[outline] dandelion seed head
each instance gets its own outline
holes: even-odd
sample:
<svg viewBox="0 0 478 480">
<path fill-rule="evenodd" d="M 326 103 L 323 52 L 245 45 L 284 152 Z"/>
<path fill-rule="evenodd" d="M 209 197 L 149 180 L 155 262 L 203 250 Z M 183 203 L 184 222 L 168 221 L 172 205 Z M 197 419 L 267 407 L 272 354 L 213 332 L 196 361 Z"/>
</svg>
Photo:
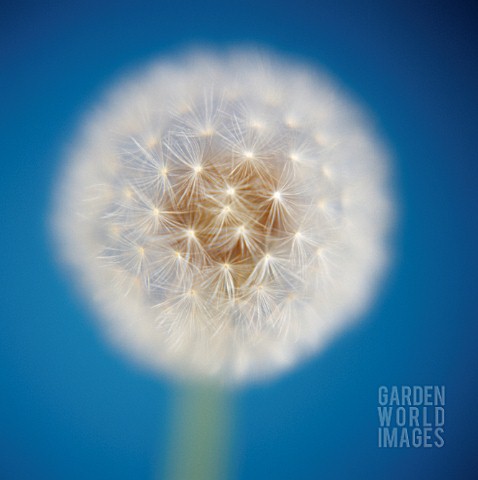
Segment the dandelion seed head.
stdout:
<svg viewBox="0 0 478 480">
<path fill-rule="evenodd" d="M 359 316 L 369 304 L 388 261 L 387 239 L 392 211 L 388 181 L 388 162 L 385 150 L 358 109 L 327 76 L 287 60 L 248 51 L 236 51 L 223 56 L 201 52 L 155 63 L 114 87 L 97 112 L 88 118 L 60 180 L 54 213 L 57 238 L 62 255 L 96 308 L 109 336 L 136 359 L 157 370 L 185 377 L 208 377 L 238 383 L 272 375 L 289 368 L 308 355 L 321 349 L 334 333 Z"/>
</svg>

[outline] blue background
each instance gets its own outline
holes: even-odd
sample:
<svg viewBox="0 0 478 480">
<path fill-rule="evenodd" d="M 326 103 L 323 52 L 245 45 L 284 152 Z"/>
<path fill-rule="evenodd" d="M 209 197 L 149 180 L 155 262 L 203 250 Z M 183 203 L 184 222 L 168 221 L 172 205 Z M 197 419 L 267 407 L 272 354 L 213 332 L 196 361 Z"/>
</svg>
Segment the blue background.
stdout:
<svg viewBox="0 0 478 480">
<path fill-rule="evenodd" d="M 119 73 L 155 55 L 198 42 L 221 46 L 242 41 L 259 43 L 327 67 L 374 114 L 395 155 L 396 183 L 401 205 L 396 264 L 377 304 L 362 323 L 336 340 L 326 352 L 275 381 L 242 390 L 234 397 L 235 431 L 231 469 L 236 479 L 369 479 L 476 478 L 478 325 L 477 318 L 477 143 L 478 107 L 477 17 L 471 2 L 413 1 L 300 1 L 189 2 L 174 0 L 147 3 L 118 1 L 2 3 L 0 19 L 1 250 L 0 399 L 0 479 L 149 479 L 165 454 L 174 389 L 170 382 L 139 371 L 105 345 L 91 316 L 53 262 L 46 223 L 53 183 L 61 161 L 61 151 L 84 110 Z M 377 390 L 379 385 L 410 385 L 445 385 L 447 390 L 445 447 L 441 449 L 377 449 Z"/>
</svg>

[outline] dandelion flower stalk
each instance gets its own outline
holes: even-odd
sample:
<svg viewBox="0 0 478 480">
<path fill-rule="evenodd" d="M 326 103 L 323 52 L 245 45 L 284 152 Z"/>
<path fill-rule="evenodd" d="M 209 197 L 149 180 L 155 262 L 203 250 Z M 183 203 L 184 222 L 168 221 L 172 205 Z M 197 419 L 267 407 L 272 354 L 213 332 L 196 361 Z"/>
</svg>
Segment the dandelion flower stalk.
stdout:
<svg viewBox="0 0 478 480">
<path fill-rule="evenodd" d="M 172 436 L 165 476 L 163 465 L 159 469 L 157 479 L 176 480 L 221 480 L 228 477 L 229 467 L 228 463 L 231 439 L 231 417 L 230 394 L 216 384 L 193 384 L 181 386 L 179 392 L 172 418 Z"/>
</svg>

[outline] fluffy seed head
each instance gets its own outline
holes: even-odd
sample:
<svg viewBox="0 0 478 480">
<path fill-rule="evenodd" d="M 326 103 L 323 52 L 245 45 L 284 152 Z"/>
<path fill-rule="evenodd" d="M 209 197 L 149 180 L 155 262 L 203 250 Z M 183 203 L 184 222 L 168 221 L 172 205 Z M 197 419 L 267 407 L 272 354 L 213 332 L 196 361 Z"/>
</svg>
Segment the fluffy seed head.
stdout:
<svg viewBox="0 0 478 480">
<path fill-rule="evenodd" d="M 222 56 L 197 54 L 154 64 L 116 87 L 99 110 L 88 119 L 60 183 L 55 215 L 61 253 L 80 277 L 83 288 L 96 305 L 110 335 L 137 358 L 163 371 L 240 381 L 277 372 L 293 365 L 299 357 L 320 348 L 333 332 L 360 313 L 370 297 L 386 259 L 385 238 L 390 216 L 385 155 L 360 114 L 326 77 L 288 62 L 246 51 Z"/>
</svg>

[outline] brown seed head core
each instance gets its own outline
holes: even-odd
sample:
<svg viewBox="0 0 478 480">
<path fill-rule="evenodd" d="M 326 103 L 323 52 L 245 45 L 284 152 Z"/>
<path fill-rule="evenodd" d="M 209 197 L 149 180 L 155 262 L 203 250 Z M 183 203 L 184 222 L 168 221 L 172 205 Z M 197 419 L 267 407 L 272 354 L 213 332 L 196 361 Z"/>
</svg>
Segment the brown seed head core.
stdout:
<svg viewBox="0 0 478 480">
<path fill-rule="evenodd" d="M 260 260 L 266 258 L 270 249 L 285 239 L 292 221 L 283 210 L 277 188 L 285 165 L 273 155 L 266 158 L 255 158 L 253 152 L 247 151 L 241 156 L 215 149 L 211 139 L 198 164 L 179 168 L 166 168 L 172 187 L 168 195 L 163 196 L 161 210 L 167 212 L 176 231 L 182 231 L 183 235 L 172 236 L 171 247 L 193 267 L 192 289 L 198 290 L 204 281 L 203 272 L 211 268 L 224 269 L 224 276 L 228 278 L 228 284 L 224 283 L 214 293 L 229 300 L 233 291 L 235 300 L 240 299 L 241 287 L 251 281 L 251 275 Z"/>
</svg>

